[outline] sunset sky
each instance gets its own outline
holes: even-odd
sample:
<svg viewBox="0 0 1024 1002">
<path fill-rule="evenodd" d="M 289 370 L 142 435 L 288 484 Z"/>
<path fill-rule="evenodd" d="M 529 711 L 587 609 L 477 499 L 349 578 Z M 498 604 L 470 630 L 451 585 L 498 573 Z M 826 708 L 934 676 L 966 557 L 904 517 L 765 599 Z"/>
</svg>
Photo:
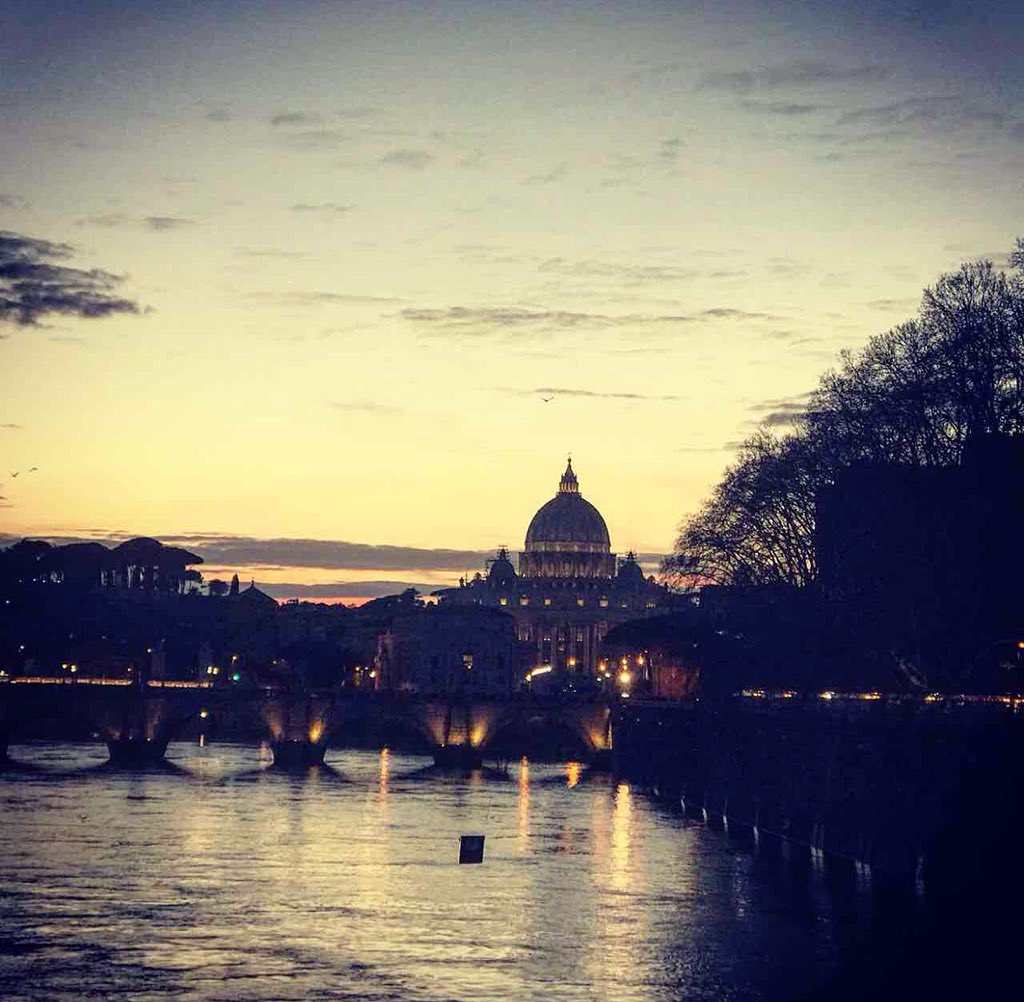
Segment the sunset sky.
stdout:
<svg viewBox="0 0 1024 1002">
<path fill-rule="evenodd" d="M 136 2 L 5 0 L 0 12 L 0 541 L 32 535 L 118 539 L 137 534 L 186 543 L 218 571 L 253 576 L 276 594 L 354 596 L 451 581 L 501 542 L 519 550 L 531 514 L 552 494 L 571 451 L 583 494 L 604 513 L 616 551 L 668 552 L 680 519 L 700 505 L 741 441 L 763 421 L 782 422 L 839 352 L 911 315 L 924 286 L 965 259 L 988 256 L 1001 263 L 1024 227 L 1024 4 L 918 0 L 709 0 L 701 2 Z M 31 269 L 46 276 L 48 296 L 28 302 L 16 283 Z"/>
</svg>

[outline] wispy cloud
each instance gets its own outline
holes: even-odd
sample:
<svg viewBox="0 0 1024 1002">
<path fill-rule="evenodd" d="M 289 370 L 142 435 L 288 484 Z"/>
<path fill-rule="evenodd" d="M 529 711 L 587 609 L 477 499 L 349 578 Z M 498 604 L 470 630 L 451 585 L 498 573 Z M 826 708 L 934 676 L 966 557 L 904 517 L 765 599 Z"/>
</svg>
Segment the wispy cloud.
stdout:
<svg viewBox="0 0 1024 1002">
<path fill-rule="evenodd" d="M 297 203 L 290 206 L 290 211 L 307 214 L 316 214 L 324 216 L 337 216 L 345 214 L 353 210 L 355 206 L 351 204 L 347 204 L 332 202 L 327 202 L 323 203 Z"/>
<path fill-rule="evenodd" d="M 114 290 L 122 283 L 124 277 L 96 268 L 85 270 L 59 263 L 74 255 L 72 245 L 34 238 L 8 231 L 0 231 L 0 320 L 20 326 L 37 326 L 49 316 L 70 316 L 92 319 L 120 314 L 138 314 L 142 311 L 138 303 L 116 295 Z"/>
<path fill-rule="evenodd" d="M 19 196 L 13 194 L 0 192 L 0 207 L 12 209 L 23 209 L 27 207 L 27 201 Z"/>
<path fill-rule="evenodd" d="M 112 229 L 126 227 L 141 227 L 153 232 L 168 232 L 196 225 L 196 221 L 188 218 L 172 216 L 156 215 L 136 217 L 120 213 L 96 214 L 75 220 L 74 226 L 78 227 Z"/>
<path fill-rule="evenodd" d="M 235 253 L 242 257 L 259 258 L 273 258 L 285 260 L 296 260 L 310 258 L 309 252 L 291 250 L 280 248 L 251 248 L 241 247 L 236 249 Z"/>
<path fill-rule="evenodd" d="M 365 400 L 341 401 L 331 401 L 330 406 L 335 410 L 345 412 L 358 412 L 378 414 L 388 414 L 399 413 L 401 408 L 391 405 L 363 399 Z"/>
<path fill-rule="evenodd" d="M 563 397 L 609 399 L 639 401 L 676 401 L 684 399 L 684 396 L 668 394 L 653 394 L 636 392 L 616 391 L 603 391 L 562 387 L 539 387 L 532 389 L 518 389 L 506 388 L 504 392 L 518 396 L 541 397 Z"/>
<path fill-rule="evenodd" d="M 289 290 L 278 292 L 257 292 L 249 293 L 246 298 L 257 301 L 272 301 L 287 305 L 306 306 L 337 304 L 364 304 L 397 305 L 405 301 L 400 298 L 318 290 L 300 291 Z"/>
<path fill-rule="evenodd" d="M 855 82 L 873 82 L 885 79 L 890 74 L 887 68 L 869 64 L 854 66 L 844 65 L 817 60 L 799 60 L 765 67 L 732 71 L 714 71 L 703 74 L 696 83 L 699 90 L 722 91 L 741 95 L 792 88 L 816 88 L 821 86 Z"/>
<path fill-rule="evenodd" d="M 158 232 L 166 232 L 190 227 L 196 225 L 195 220 L 182 217 L 166 216 L 148 216 L 144 218 L 144 223 L 150 230 Z"/>
<path fill-rule="evenodd" d="M 526 178 L 523 183 L 528 185 L 551 184 L 555 183 L 563 179 L 568 174 L 568 163 L 562 162 L 548 172 L 533 175 Z"/>
<path fill-rule="evenodd" d="M 272 126 L 281 126 L 312 125 L 317 124 L 322 121 L 319 115 L 310 115 L 302 112 L 290 111 L 277 113 L 268 120 Z"/>
<path fill-rule="evenodd" d="M 19 424 L 15 423 L 2 423 L 0 426 L 0 430 L 17 431 L 23 430 L 23 426 Z"/>
<path fill-rule="evenodd" d="M 752 99 L 747 99 L 739 102 L 741 108 L 749 112 L 768 116 L 801 117 L 825 110 L 826 106 L 818 104 L 802 103 L 783 101 L 767 101 Z"/>
<path fill-rule="evenodd" d="M 378 164 L 383 166 L 417 170 L 422 170 L 434 162 L 436 158 L 430 153 L 421 149 L 402 148 L 390 151 L 378 158 Z"/>
<path fill-rule="evenodd" d="M 676 166 L 683 143 L 679 136 L 661 141 L 659 147 L 657 157 L 661 165 L 667 167 Z"/>
<path fill-rule="evenodd" d="M 690 280 L 700 276 L 701 272 L 697 269 L 671 265 L 641 265 L 592 260 L 570 260 L 562 257 L 548 258 L 537 266 L 539 272 L 575 278 L 585 278 L 615 281 L 633 285 Z"/>
<path fill-rule="evenodd" d="M 762 426 L 775 427 L 786 427 L 794 425 L 806 412 L 807 404 L 812 393 L 806 392 L 791 397 L 766 400 L 753 405 L 748 409 L 754 416 L 752 423 Z"/>
<path fill-rule="evenodd" d="M 690 314 L 627 314 L 617 315 L 587 312 L 499 307 L 495 308 L 454 306 L 437 309 L 411 308 L 401 311 L 399 316 L 417 326 L 437 332 L 477 337 L 499 332 L 527 334 L 541 332 L 595 329 L 600 330 L 690 324 L 695 322 L 734 319 L 769 319 L 772 315 L 725 307 L 710 308 Z"/>
</svg>

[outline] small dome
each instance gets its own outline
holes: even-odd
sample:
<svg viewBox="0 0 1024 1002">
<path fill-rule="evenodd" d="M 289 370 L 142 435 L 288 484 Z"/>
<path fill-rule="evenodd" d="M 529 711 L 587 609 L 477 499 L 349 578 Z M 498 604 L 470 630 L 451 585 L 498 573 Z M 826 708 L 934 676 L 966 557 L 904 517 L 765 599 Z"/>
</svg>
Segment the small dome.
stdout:
<svg viewBox="0 0 1024 1002">
<path fill-rule="evenodd" d="M 642 570 L 636 560 L 635 553 L 630 551 L 620 565 L 617 574 L 617 578 L 620 583 L 628 587 L 639 587 L 645 584 L 645 578 Z"/>
<path fill-rule="evenodd" d="M 488 575 L 489 582 L 497 586 L 510 585 L 516 580 L 516 572 L 508 556 L 506 547 L 501 547 L 496 558 L 491 563 Z"/>
</svg>

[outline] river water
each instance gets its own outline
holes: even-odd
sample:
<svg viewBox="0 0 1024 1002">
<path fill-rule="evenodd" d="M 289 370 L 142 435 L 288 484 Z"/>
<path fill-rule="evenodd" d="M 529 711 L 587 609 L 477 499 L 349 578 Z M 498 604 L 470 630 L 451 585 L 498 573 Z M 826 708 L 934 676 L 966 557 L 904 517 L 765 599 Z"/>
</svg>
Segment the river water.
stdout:
<svg viewBox="0 0 1024 1002">
<path fill-rule="evenodd" d="M 22 767 L 0 772 L 0 998 L 7 1002 L 78 1002 L 83 999 L 154 1000 L 509 1000 L 706 1000 L 790 998 L 837 973 L 849 945 L 871 921 L 877 898 L 866 876 L 848 873 L 840 883 L 820 863 L 762 850 L 666 809 L 628 785 L 573 765 L 514 763 L 506 776 L 483 772 L 463 776 L 436 772 L 427 759 L 388 752 L 328 751 L 329 768 L 291 776 L 268 768 L 267 754 L 249 746 L 172 744 L 166 772 L 127 773 L 106 769 L 101 746 L 39 744 L 11 748 Z M 456 865 L 461 833 L 486 835 L 483 866 Z"/>
</svg>

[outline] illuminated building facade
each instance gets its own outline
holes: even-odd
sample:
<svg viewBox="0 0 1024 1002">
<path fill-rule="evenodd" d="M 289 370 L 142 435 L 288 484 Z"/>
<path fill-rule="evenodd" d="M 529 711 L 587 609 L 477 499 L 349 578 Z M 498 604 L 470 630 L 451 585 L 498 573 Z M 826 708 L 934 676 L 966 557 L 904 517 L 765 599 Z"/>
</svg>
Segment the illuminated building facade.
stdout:
<svg viewBox="0 0 1024 1002">
<path fill-rule="evenodd" d="M 501 547 L 485 572 L 441 594 L 442 603 L 472 604 L 501 609 L 512 615 L 525 669 L 550 666 L 553 672 L 594 676 L 599 672 L 602 639 L 614 624 L 663 612 L 671 599 L 667 589 L 644 575 L 633 553 L 619 559 L 612 553 L 608 528 L 598 509 L 580 494 L 578 479 L 569 461 L 555 496 L 540 507 L 529 524 L 517 571 L 506 549 Z"/>
</svg>

